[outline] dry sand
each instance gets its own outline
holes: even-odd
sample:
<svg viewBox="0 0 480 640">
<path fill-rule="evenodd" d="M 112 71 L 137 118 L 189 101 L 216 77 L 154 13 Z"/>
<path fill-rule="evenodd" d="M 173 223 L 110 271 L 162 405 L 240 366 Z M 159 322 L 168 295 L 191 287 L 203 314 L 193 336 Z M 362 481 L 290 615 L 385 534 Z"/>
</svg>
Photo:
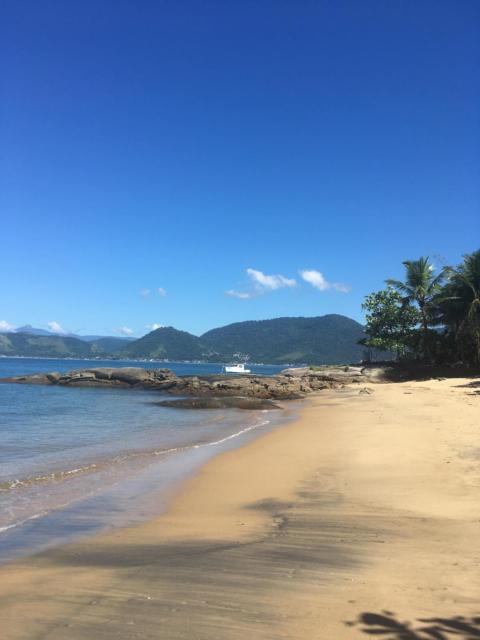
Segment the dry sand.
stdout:
<svg viewBox="0 0 480 640">
<path fill-rule="evenodd" d="M 268 434 L 245 447 L 216 457 L 179 490 L 168 513 L 152 522 L 66 546 L 0 568 L 0 639 L 5 640 L 48 640 L 161 639 L 171 640 L 302 639 L 347 640 L 382 631 L 377 637 L 401 640 L 479 638 L 480 591 L 480 381 L 453 380 L 371 385 L 372 394 L 360 393 L 358 388 L 319 394 L 302 410 L 299 421 Z M 399 621 L 409 621 L 416 631 L 407 632 Z"/>
</svg>

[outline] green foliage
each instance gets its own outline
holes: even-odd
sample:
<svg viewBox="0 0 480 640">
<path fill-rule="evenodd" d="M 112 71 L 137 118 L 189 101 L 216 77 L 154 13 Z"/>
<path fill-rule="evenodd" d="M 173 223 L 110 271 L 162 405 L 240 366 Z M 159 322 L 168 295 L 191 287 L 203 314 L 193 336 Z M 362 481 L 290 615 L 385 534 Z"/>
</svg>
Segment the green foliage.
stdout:
<svg viewBox="0 0 480 640">
<path fill-rule="evenodd" d="M 428 258 L 423 257 L 415 261 L 403 262 L 406 270 L 405 281 L 387 280 L 389 289 L 366 296 L 363 308 L 368 310 L 365 345 L 383 347 L 388 345 L 400 356 L 407 353 L 415 357 L 421 357 L 430 362 L 449 363 L 460 361 L 471 366 L 480 366 L 480 250 L 463 256 L 463 262 L 456 267 L 446 267 L 436 274 Z"/>
<path fill-rule="evenodd" d="M 311 318 L 280 318 L 262 321 L 251 321 L 236 323 L 209 331 L 200 337 L 169 327 L 159 328 L 137 340 L 125 343 L 123 339 L 112 337 L 98 338 L 90 342 L 71 337 L 37 335 L 14 333 L 0 335 L 0 355 L 10 355 L 87 358 L 92 357 L 109 357 L 141 359 L 194 360 L 217 362 L 247 359 L 251 361 L 278 364 L 294 363 L 333 364 L 355 362 L 362 358 L 363 352 L 357 341 L 364 336 L 362 325 L 340 314 Z"/>
<path fill-rule="evenodd" d="M 78 337 L 54 335 L 44 335 L 39 333 L 19 332 L 0 334 L 0 355 L 11 356 L 37 357 L 74 358 L 84 359 L 93 358 L 110 358 L 126 344 L 124 338 L 114 337 L 103 337 L 88 341 Z"/>
<path fill-rule="evenodd" d="M 399 358 L 404 357 L 411 346 L 415 332 L 415 328 L 420 318 L 419 313 L 413 305 L 405 301 L 397 291 L 390 287 L 386 289 L 372 293 L 366 297 L 362 307 L 366 312 L 366 325 L 365 329 L 366 337 L 360 342 L 366 346 L 383 351 L 394 351 Z"/>
<path fill-rule="evenodd" d="M 24 333 L 9 333 L 0 335 L 0 355 L 6 355 L 32 357 L 56 357 L 60 358 L 67 357 L 87 358 L 92 356 L 92 350 L 90 344 L 76 338 L 61 336 L 50 336 L 36 335 Z"/>
<path fill-rule="evenodd" d="M 362 360 L 363 350 L 357 343 L 364 336 L 363 328 L 358 322 L 341 315 L 331 314 L 318 317 L 287 317 L 268 320 L 240 322 L 212 330 L 201 336 L 202 341 L 217 353 L 217 360 L 231 360 L 236 353 L 247 354 L 251 361 L 275 364 L 289 363 L 294 364 L 340 364 Z"/>
<path fill-rule="evenodd" d="M 183 360 L 197 360 L 204 359 L 208 349 L 205 348 L 199 338 L 187 332 L 180 331 L 172 327 L 162 327 L 149 333 L 141 338 L 130 343 L 118 352 L 121 357 L 130 358 Z"/>
<path fill-rule="evenodd" d="M 406 271 L 405 276 L 405 282 L 390 279 L 386 281 L 389 286 L 394 288 L 403 296 L 402 301 L 406 304 L 416 304 L 419 310 L 422 334 L 421 346 L 424 358 L 427 360 L 432 360 L 432 342 L 429 327 L 432 322 L 435 305 L 435 298 L 441 290 L 441 285 L 446 275 L 446 271 L 444 268 L 435 276 L 435 270 L 428 257 L 422 257 L 417 260 L 403 262 Z"/>
<path fill-rule="evenodd" d="M 427 307 L 431 302 L 434 295 L 440 290 L 441 284 L 447 274 L 447 269 L 443 269 L 435 276 L 435 270 L 428 257 L 422 257 L 417 260 L 403 262 L 406 271 L 405 276 L 405 282 L 389 279 L 386 281 L 389 286 L 394 288 L 403 295 L 402 301 L 410 303 L 416 302 L 420 308 Z"/>
<path fill-rule="evenodd" d="M 438 318 L 445 328 L 445 338 L 450 341 L 451 349 L 462 361 L 475 366 L 480 364 L 480 249 L 472 253 L 464 255 L 462 263 L 455 268 L 448 268 L 449 280 L 443 290 L 437 297 Z"/>
<path fill-rule="evenodd" d="M 364 335 L 362 326 L 353 320 L 339 315 L 329 315 L 315 318 L 279 318 L 270 320 L 241 322 L 214 329 L 198 337 L 177 330 L 171 327 L 158 329 L 140 339 L 125 346 L 119 354 L 124 357 L 147 358 L 163 358 L 173 360 L 206 360 L 216 362 L 246 359 L 253 361 L 273 364 L 298 363 L 330 364 L 357 361 L 361 359 L 362 351 L 357 342 Z"/>
</svg>

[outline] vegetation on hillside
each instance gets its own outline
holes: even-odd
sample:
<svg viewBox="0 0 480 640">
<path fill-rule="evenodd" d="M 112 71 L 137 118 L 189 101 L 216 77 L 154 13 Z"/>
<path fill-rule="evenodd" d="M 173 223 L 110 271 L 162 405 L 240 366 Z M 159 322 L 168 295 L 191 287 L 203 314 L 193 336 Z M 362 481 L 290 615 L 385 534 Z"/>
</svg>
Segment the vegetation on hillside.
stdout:
<svg viewBox="0 0 480 640">
<path fill-rule="evenodd" d="M 124 338 L 114 337 L 102 337 L 88 341 L 81 337 L 57 335 L 46 332 L 44 334 L 35 329 L 36 333 L 24 332 L 13 332 L 0 334 L 0 355 L 9 356 L 66 358 L 110 358 L 124 346 L 126 342 Z"/>
<path fill-rule="evenodd" d="M 363 335 L 363 327 L 358 323 L 339 314 L 314 318 L 279 318 L 270 320 L 241 322 L 214 329 L 199 337 L 170 327 L 158 329 L 124 347 L 119 353 L 124 357 L 143 358 L 163 358 L 173 360 L 240 361 L 245 360 L 274 364 L 297 363 L 341 363 L 357 361 L 361 358 L 363 351 L 357 342 Z"/>
<path fill-rule="evenodd" d="M 366 337 L 360 342 L 368 347 L 393 350 L 399 359 L 412 359 L 438 364 L 461 362 L 468 366 L 480 366 L 480 250 L 464 255 L 462 264 L 455 267 L 445 267 L 437 272 L 427 256 L 417 260 L 404 262 L 405 270 L 405 281 L 388 279 L 386 289 L 368 295 L 362 307 L 366 312 Z"/>
<path fill-rule="evenodd" d="M 364 335 L 362 325 L 351 319 L 341 315 L 332 314 L 318 317 L 285 317 L 268 320 L 239 322 L 209 331 L 201 336 L 201 340 L 217 353 L 217 359 L 228 360 L 234 358 L 241 359 L 242 355 L 248 356 L 251 361 L 278 364 L 290 363 L 295 364 L 337 364 L 361 361 L 364 349 L 357 343 Z"/>
<path fill-rule="evenodd" d="M 209 353 L 209 349 L 203 345 L 199 338 L 187 332 L 178 330 L 172 327 L 162 327 L 149 333 L 141 338 L 130 343 L 117 353 L 123 357 L 128 358 L 135 358 L 181 360 L 200 360 L 207 359 Z"/>
<path fill-rule="evenodd" d="M 363 357 L 363 348 L 357 343 L 364 336 L 362 325 L 340 314 L 312 318 L 279 318 L 270 320 L 241 322 L 212 330 L 199 337 L 170 327 L 163 327 L 153 331 L 139 339 L 127 342 L 117 337 L 107 337 L 88 342 L 74 337 L 12 333 L 0 335 L 0 355 L 57 357 L 146 359 L 163 360 L 197 360 L 215 362 L 242 361 L 246 360 L 274 364 L 334 364 L 356 362 Z"/>
<path fill-rule="evenodd" d="M 95 355 L 91 344 L 78 339 L 64 336 L 36 335 L 25 333 L 9 333 L 7 334 L 0 334 L 0 354 L 7 356 L 44 357 L 69 358 L 87 358 Z"/>
</svg>

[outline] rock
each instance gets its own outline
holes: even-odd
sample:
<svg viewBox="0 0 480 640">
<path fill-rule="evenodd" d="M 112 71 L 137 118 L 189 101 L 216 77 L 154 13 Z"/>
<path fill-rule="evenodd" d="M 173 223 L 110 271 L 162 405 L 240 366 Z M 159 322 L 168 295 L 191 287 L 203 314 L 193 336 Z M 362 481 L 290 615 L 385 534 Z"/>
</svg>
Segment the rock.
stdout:
<svg viewBox="0 0 480 640">
<path fill-rule="evenodd" d="M 337 382 L 351 382 L 362 381 L 363 378 L 362 367 L 352 366 L 320 366 L 311 368 L 307 367 L 286 369 L 282 371 L 280 375 L 283 375 L 289 378 L 299 378 L 303 379 L 307 378 L 311 381 Z"/>
<path fill-rule="evenodd" d="M 158 406 L 163 407 L 187 409 L 216 409 L 235 408 L 248 410 L 275 409 L 280 409 L 280 407 L 270 400 L 252 397 L 232 396 L 224 396 L 222 397 L 197 397 L 167 400 L 160 401 L 153 403 Z"/>
<path fill-rule="evenodd" d="M 57 379 L 53 378 L 52 382 L 60 384 L 67 385 L 74 383 L 77 385 L 81 383 L 96 383 L 96 377 L 94 373 L 87 370 L 79 370 L 70 372 L 60 375 Z"/>
<path fill-rule="evenodd" d="M 333 366 L 329 367 L 288 369 L 276 376 L 261 376 L 257 375 L 237 376 L 220 375 L 202 376 L 178 376 L 168 369 L 146 369 L 139 367 L 105 367 L 76 370 L 61 374 L 57 373 L 27 375 L 0 380 L 0 382 L 7 382 L 69 386 L 107 387 L 157 390 L 184 396 L 195 396 L 197 403 L 199 398 L 242 398 L 266 400 L 272 399 L 285 400 L 302 398 L 313 392 L 329 388 L 338 388 L 342 385 L 370 380 L 364 376 L 360 367 Z M 224 400 L 227 404 L 233 400 Z"/>
<path fill-rule="evenodd" d="M 125 367 L 121 368 L 99 368 L 84 370 L 88 374 L 93 374 L 94 378 L 98 380 L 105 380 L 116 381 L 128 384 L 134 386 L 138 385 L 143 386 L 149 386 L 175 379 L 178 377 L 170 370 L 166 369 L 151 370 L 138 367 Z"/>
<path fill-rule="evenodd" d="M 311 371 L 310 367 L 290 367 L 292 368 L 287 368 L 281 371 L 279 375 L 282 375 L 290 377 L 300 377 L 306 375 Z"/>
<path fill-rule="evenodd" d="M 56 372 L 45 374 L 35 374 L 27 376 L 19 376 L 1 380 L 1 382 L 9 382 L 39 384 L 53 384 L 63 386 L 77 386 L 122 387 L 167 389 L 176 384 L 179 379 L 173 372 L 167 369 L 148 370 L 138 367 L 126 367 L 122 368 L 99 368 L 75 370 L 60 374 Z"/>
<path fill-rule="evenodd" d="M 34 384 L 38 384 L 47 385 L 53 383 L 49 378 L 49 374 L 31 374 L 29 375 L 24 375 L 12 377 L 4 378 L 0 379 L 0 382 L 5 383 Z"/>
</svg>

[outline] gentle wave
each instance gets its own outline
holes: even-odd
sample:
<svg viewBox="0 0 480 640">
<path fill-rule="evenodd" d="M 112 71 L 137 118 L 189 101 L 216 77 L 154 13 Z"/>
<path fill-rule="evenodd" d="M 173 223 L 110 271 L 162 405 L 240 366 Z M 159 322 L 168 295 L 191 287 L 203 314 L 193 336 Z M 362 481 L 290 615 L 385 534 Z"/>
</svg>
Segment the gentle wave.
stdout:
<svg viewBox="0 0 480 640">
<path fill-rule="evenodd" d="M 192 445 L 193 448 L 197 448 L 205 446 L 211 446 L 221 444 L 227 441 L 237 437 L 245 433 L 270 423 L 270 420 L 264 420 L 258 424 L 247 427 L 235 433 L 225 437 L 217 441 L 201 444 Z"/>
<path fill-rule="evenodd" d="M 19 489 L 47 482 L 58 482 L 65 478 L 77 476 L 92 470 L 97 469 L 102 465 L 96 464 L 90 464 L 83 467 L 73 469 L 64 471 L 59 471 L 49 474 L 5 481 L 0 484 L 0 492 L 6 492 L 13 489 Z"/>
<path fill-rule="evenodd" d="M 184 452 L 189 450 L 220 445 L 253 430 L 257 429 L 270 423 L 270 420 L 260 420 L 259 422 L 243 428 L 236 432 L 218 440 L 170 448 L 168 449 L 138 452 L 133 452 L 120 456 L 116 456 L 111 460 L 93 463 L 77 468 L 64 471 L 59 471 L 49 474 L 21 479 L 16 479 L 4 482 L 0 484 L 0 491 L 5 492 L 53 482 L 57 483 L 80 476 L 89 472 L 95 473 L 112 466 L 116 466 L 121 463 L 135 459 L 164 455 L 177 452 Z M 43 516 L 52 511 L 66 507 L 70 503 L 65 503 L 58 506 L 54 509 L 39 512 L 21 520 L 4 526 L 0 526 L 0 534 Z"/>
<path fill-rule="evenodd" d="M 48 512 L 45 511 L 38 513 L 28 517 L 18 522 L 14 523 L 1 527 L 0 528 L 0 533 L 2 533 L 6 531 L 19 526 L 31 520 L 37 519 L 42 516 L 48 514 L 46 513 Z"/>
<path fill-rule="evenodd" d="M 230 440 L 259 427 L 264 426 L 270 422 L 268 419 L 255 424 L 251 425 L 242 429 L 219 440 L 158 450 L 148 451 L 132 452 L 117 456 L 111 459 L 89 464 L 82 467 L 66 470 L 57 471 L 47 474 L 19 479 L 8 480 L 0 483 L 0 492 L 6 492 L 8 491 L 45 483 L 57 482 L 78 476 L 85 473 L 99 471 L 109 466 L 114 465 L 137 458 L 164 455 L 171 453 L 204 447 L 218 445 Z"/>
</svg>

